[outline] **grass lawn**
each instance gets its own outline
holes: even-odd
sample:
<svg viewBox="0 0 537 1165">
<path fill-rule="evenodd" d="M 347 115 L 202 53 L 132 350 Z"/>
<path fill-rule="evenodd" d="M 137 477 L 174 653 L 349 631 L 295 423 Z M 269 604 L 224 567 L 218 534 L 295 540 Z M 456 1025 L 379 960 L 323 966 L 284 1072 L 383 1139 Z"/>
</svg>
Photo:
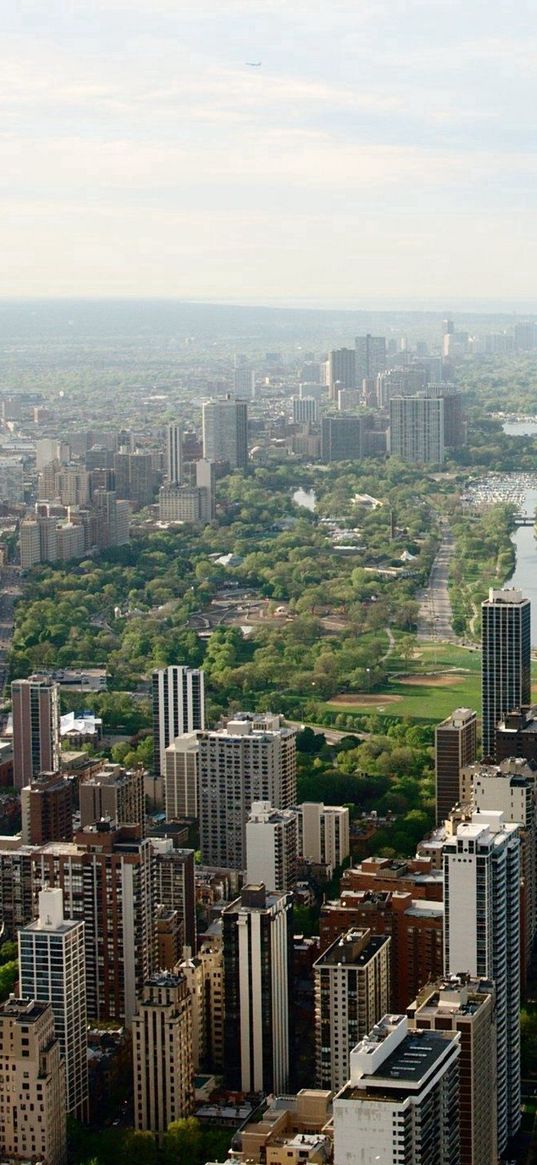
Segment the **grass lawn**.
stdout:
<svg viewBox="0 0 537 1165">
<path fill-rule="evenodd" d="M 343 695 L 335 701 L 329 701 L 327 706 L 334 711 L 364 713 L 377 711 L 396 717 L 409 717 L 417 720 L 438 722 L 448 716 L 457 707 L 468 707 L 479 710 L 481 702 L 481 655 L 479 651 L 469 651 L 450 644 L 419 644 L 419 656 L 403 666 L 399 660 L 394 666 L 396 670 L 408 672 L 408 677 L 393 677 L 382 690 L 363 694 L 364 700 L 360 704 L 360 694 L 349 695 L 348 703 Z M 532 698 L 537 702 L 537 661 L 532 663 Z"/>
</svg>

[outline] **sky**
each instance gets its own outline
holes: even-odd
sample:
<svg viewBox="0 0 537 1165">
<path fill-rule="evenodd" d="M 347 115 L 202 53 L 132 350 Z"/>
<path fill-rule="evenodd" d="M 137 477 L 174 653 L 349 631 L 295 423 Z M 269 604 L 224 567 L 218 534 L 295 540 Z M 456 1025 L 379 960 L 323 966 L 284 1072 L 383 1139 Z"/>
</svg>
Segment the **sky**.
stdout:
<svg viewBox="0 0 537 1165">
<path fill-rule="evenodd" d="M 537 26 L 534 0 L 278 0 L 3 0 L 0 63 L 0 291 L 1 297 L 150 296 L 226 302 L 334 306 L 498 304 L 522 308 L 537 304 Z"/>
</svg>

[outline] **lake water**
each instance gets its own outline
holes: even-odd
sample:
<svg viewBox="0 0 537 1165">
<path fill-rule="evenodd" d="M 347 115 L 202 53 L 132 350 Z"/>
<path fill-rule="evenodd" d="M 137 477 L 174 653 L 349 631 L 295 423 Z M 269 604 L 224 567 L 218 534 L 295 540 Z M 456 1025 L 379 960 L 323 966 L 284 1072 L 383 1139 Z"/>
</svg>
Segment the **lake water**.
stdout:
<svg viewBox="0 0 537 1165">
<path fill-rule="evenodd" d="M 316 505 L 316 496 L 314 490 L 306 490 L 299 488 L 292 494 L 292 499 L 296 505 L 306 508 L 312 512 L 314 512 Z"/>
<path fill-rule="evenodd" d="M 535 537 L 533 527 L 520 527 L 514 536 L 514 541 L 516 549 L 516 567 L 514 573 L 509 581 L 509 585 L 520 589 L 525 597 L 529 598 L 531 602 L 532 618 L 532 631 L 531 636 L 532 646 L 537 646 L 537 541 Z M 505 422 L 502 427 L 505 433 L 512 435 L 537 435 L 537 421 Z M 537 508 L 537 490 L 529 490 L 524 497 L 524 510 L 529 516 L 534 516 Z"/>
</svg>

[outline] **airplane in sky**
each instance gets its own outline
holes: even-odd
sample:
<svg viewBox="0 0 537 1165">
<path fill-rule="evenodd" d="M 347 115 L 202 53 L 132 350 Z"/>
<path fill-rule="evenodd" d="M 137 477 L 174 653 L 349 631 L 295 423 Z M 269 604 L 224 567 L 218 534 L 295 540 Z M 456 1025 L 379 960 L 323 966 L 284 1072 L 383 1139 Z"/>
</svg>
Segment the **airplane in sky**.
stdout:
<svg viewBox="0 0 537 1165">
<path fill-rule="evenodd" d="M 244 63 L 249 67 L 251 67 L 256 68 L 261 67 L 262 63 L 261 61 L 248 61 Z"/>
</svg>

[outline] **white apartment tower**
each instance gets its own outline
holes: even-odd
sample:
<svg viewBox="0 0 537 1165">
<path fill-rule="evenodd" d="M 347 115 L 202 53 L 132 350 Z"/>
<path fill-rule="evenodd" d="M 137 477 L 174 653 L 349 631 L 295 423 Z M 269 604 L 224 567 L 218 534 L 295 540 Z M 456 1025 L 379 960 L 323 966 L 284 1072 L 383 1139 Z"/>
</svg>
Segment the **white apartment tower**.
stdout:
<svg viewBox="0 0 537 1165">
<path fill-rule="evenodd" d="M 296 743 L 294 730 L 282 727 L 279 716 L 241 713 L 228 722 L 225 729 L 200 733 L 200 787 L 199 796 L 201 852 L 204 864 L 243 870 L 246 864 L 246 820 L 254 802 L 267 802 L 277 809 L 286 809 L 296 801 Z"/>
<path fill-rule="evenodd" d="M 54 1016 L 55 1034 L 59 1041 L 66 1074 L 66 1112 L 79 1119 L 85 1119 L 88 1094 L 86 987 L 84 939 L 84 923 L 66 920 L 63 913 L 63 893 L 61 889 L 42 890 L 39 895 L 39 918 L 18 932 L 21 995 L 27 999 L 51 1003 Z"/>
<path fill-rule="evenodd" d="M 459 1072 L 460 1034 L 453 1032 L 410 1030 L 407 1016 L 387 1014 L 354 1049 L 350 1057 L 350 1080 L 333 1100 L 334 1148 L 334 1165 L 448 1165 L 459 1165 Z"/>
<path fill-rule="evenodd" d="M 152 710 L 154 753 L 153 762 L 155 776 L 165 776 L 165 750 L 178 736 L 204 729 L 205 721 L 204 673 L 199 669 L 172 665 L 154 671 L 152 677 Z"/>
<path fill-rule="evenodd" d="M 444 400 L 419 395 L 392 397 L 389 402 L 390 421 L 389 446 L 391 456 L 395 456 L 406 462 L 426 464 L 441 464 L 445 458 L 444 435 Z"/>
<path fill-rule="evenodd" d="M 197 818 L 199 814 L 198 797 L 199 775 L 199 741 L 197 732 L 188 732 L 176 738 L 165 750 L 164 804 L 167 821 L 185 818 Z"/>
<path fill-rule="evenodd" d="M 348 1080 L 350 1050 L 386 1015 L 390 1000 L 390 936 L 373 934 L 369 929 L 351 929 L 334 941 L 323 953 L 314 965 L 316 1048 L 316 1086 L 338 1092 Z"/>
<path fill-rule="evenodd" d="M 343 863 L 350 853 L 349 825 L 349 809 L 341 806 L 327 806 L 322 803 L 306 802 L 297 807 L 298 821 L 298 853 L 303 860 L 328 867 L 332 871 Z"/>
<path fill-rule="evenodd" d="M 446 974 L 465 972 L 473 976 L 494 980 L 496 994 L 498 1151 L 502 1154 L 509 1138 L 517 1132 L 520 1122 L 520 1042 L 519 1019 L 520 995 L 520 839 L 516 824 L 505 824 L 502 812 L 485 811 L 473 813 L 471 821 L 462 823 L 444 845 L 444 963 Z"/>
<path fill-rule="evenodd" d="M 292 810 L 276 810 L 267 802 L 253 802 L 246 826 L 246 881 L 254 884 L 263 882 L 269 891 L 287 891 L 293 889 L 297 876 L 297 814 Z"/>
<path fill-rule="evenodd" d="M 223 399 L 207 401 L 203 405 L 203 457 L 210 461 L 227 463 L 231 469 L 246 468 L 248 461 L 248 407 L 246 401 L 233 399 L 230 394 Z"/>
<path fill-rule="evenodd" d="M 166 474 L 168 482 L 174 484 L 181 484 L 182 478 L 182 443 L 183 433 L 181 424 L 176 422 L 168 424 L 166 432 Z"/>
</svg>

